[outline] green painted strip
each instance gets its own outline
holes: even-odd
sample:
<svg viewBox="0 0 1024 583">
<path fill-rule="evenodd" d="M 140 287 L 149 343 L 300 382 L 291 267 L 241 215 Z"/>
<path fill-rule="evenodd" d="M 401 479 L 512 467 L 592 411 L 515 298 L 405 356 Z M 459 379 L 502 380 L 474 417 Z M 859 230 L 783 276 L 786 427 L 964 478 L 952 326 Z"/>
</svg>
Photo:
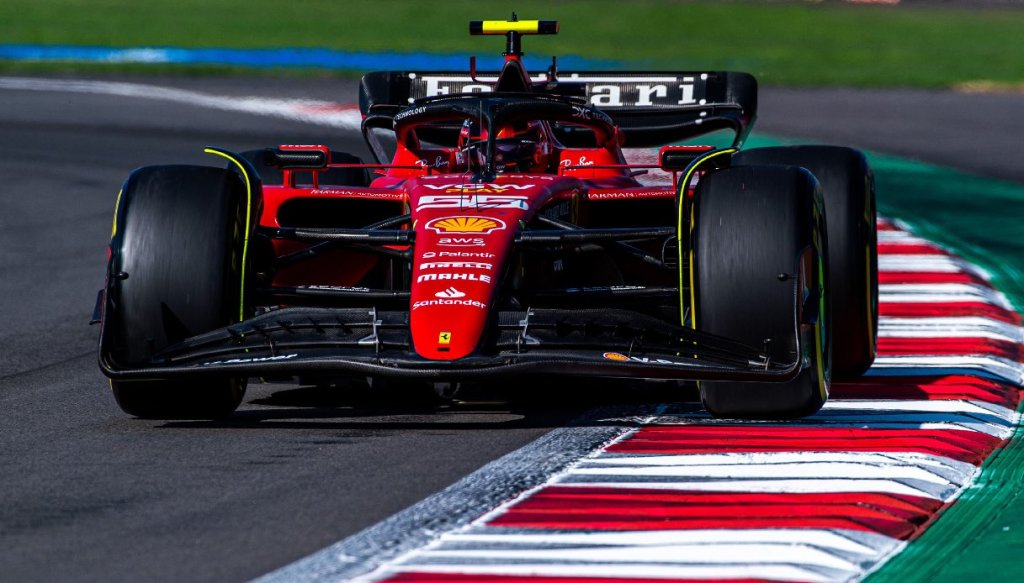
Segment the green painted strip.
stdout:
<svg viewBox="0 0 1024 583">
<path fill-rule="evenodd" d="M 952 169 L 896 157 L 866 152 L 876 175 L 879 213 L 887 217 L 899 219 L 910 225 L 917 234 L 942 245 L 988 272 L 997 288 L 1005 294 L 1018 311 L 1024 312 L 1024 185 L 1006 181 L 987 178 Z M 753 134 L 744 149 L 804 143 L 809 141 L 780 139 Z"/>
<path fill-rule="evenodd" d="M 1018 310 L 1024 309 L 1024 186 L 1011 182 L 984 178 L 955 170 L 887 156 L 871 155 L 870 160 L 875 171 L 879 195 L 879 209 L 884 215 L 905 220 L 920 235 L 944 245 L 990 273 L 997 288 L 1005 293 Z"/>
<path fill-rule="evenodd" d="M 521 17 L 561 20 L 560 34 L 527 40 L 525 52 L 545 61 L 552 55 L 586 54 L 589 58 L 637 62 L 639 68 L 649 70 L 749 70 L 766 84 L 800 86 L 947 87 L 980 79 L 1014 86 L 1024 81 L 1024 43 L 1020 42 L 1024 11 L 1014 9 L 1013 2 L 1000 2 L 1001 9 L 978 10 L 971 2 L 903 2 L 898 6 L 859 6 L 844 2 L 766 2 L 762 0 L 636 0 L 625 2 L 618 0 L 446 0 L 443 10 L 424 10 L 424 3 L 408 0 L 356 1 L 318 0 L 284 3 L 267 0 L 5 0 L 0 3 L 0 38 L 5 43 L 127 47 L 254 48 L 281 47 L 341 49 L 345 51 L 411 53 L 470 53 L 486 57 L 500 53 L 503 42 L 467 35 L 468 20 L 509 17 L 513 8 Z M 54 64 L 0 61 L 0 70 L 53 70 Z M 60 69 L 90 69 L 86 64 L 67 62 Z M 156 65 L 161 72 L 190 71 L 168 65 Z M 205 66 L 206 71 L 224 72 L 223 67 Z M 104 65 L 124 71 L 125 64 Z"/>
<path fill-rule="evenodd" d="M 919 235 L 940 244 L 990 273 L 995 286 L 1005 294 L 1018 311 L 1024 311 L 1024 185 L 981 177 L 960 171 L 891 156 L 867 153 L 876 176 L 880 214 L 906 222 Z M 1008 444 L 988 457 L 977 480 L 914 541 L 865 580 L 871 583 L 902 583 L 906 582 L 953 583 L 988 580 L 1024 580 L 1024 456 L 1024 427 L 1019 427 Z M 755 136 L 747 142 L 746 148 L 790 144 L 799 142 Z"/>
<path fill-rule="evenodd" d="M 880 211 L 886 216 L 903 219 L 920 235 L 943 245 L 989 272 L 995 284 L 1020 311 L 1024 306 L 1024 186 L 1010 182 L 988 179 L 950 169 L 887 156 L 870 155 L 876 175 Z M 986 580 L 1017 580 L 1023 576 L 1024 527 L 1024 429 L 1018 428 L 1009 445 L 988 457 L 976 482 L 916 540 L 868 579 L 871 583 L 921 581 L 935 583 Z"/>
<path fill-rule="evenodd" d="M 866 579 L 871 583 L 906 582 L 927 582 L 932 583 L 995 580 L 1006 581 L 1019 580 L 1024 571 L 1020 556 L 1024 548 L 1024 499 L 1021 495 L 1024 484 L 1024 429 L 1018 428 L 1011 442 L 988 458 L 978 479 L 961 496 L 955 504 L 946 510 L 932 526 L 877 572 Z"/>
</svg>

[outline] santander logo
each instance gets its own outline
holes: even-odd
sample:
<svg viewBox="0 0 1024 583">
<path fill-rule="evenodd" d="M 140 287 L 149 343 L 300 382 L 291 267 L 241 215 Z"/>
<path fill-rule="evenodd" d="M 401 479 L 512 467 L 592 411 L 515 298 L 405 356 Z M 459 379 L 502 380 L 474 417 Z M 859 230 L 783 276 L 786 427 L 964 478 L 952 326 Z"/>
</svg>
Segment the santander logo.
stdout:
<svg viewBox="0 0 1024 583">
<path fill-rule="evenodd" d="M 449 299 L 453 299 L 465 297 L 466 293 L 462 292 L 454 287 L 450 287 L 445 290 L 443 290 L 434 294 L 437 298 Z"/>
</svg>

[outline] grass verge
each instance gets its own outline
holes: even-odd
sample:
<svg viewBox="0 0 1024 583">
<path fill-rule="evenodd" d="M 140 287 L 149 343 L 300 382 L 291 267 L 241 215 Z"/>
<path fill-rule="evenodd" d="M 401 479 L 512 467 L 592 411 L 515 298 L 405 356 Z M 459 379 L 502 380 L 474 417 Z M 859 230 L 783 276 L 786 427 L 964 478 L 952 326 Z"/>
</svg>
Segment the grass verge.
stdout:
<svg viewBox="0 0 1024 583">
<path fill-rule="evenodd" d="M 747 70 L 767 84 L 797 86 L 888 86 L 947 87 L 981 81 L 999 85 L 1024 83 L 1024 44 L 1018 41 L 1024 26 L 1024 10 L 1006 9 L 975 10 L 905 6 L 852 5 L 835 2 L 790 2 L 639 0 L 624 2 L 617 0 L 517 0 L 515 8 L 523 18 L 560 19 L 563 33 L 556 37 L 527 39 L 525 50 L 532 55 L 569 54 L 623 61 L 643 68 Z M 501 51 L 501 39 L 468 37 L 467 20 L 508 17 L 508 2 L 453 0 L 427 10 L 421 2 L 408 0 L 378 0 L 370 2 L 235 0 L 136 0 L 6 0 L 0 4 L 0 43 L 129 47 L 150 46 L 261 48 L 276 47 L 318 47 L 342 50 L 492 54 Z M 80 63 L 29 64 L 0 62 L 0 70 L 81 70 Z M 127 64 L 109 65 L 123 71 Z"/>
</svg>

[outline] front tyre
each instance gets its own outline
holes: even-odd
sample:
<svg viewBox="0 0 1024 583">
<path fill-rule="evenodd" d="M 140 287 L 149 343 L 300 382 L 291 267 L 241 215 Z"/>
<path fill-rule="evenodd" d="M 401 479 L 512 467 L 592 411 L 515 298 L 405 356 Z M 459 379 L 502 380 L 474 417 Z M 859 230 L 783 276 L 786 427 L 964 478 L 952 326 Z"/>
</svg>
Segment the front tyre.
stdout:
<svg viewBox="0 0 1024 583">
<path fill-rule="evenodd" d="M 831 376 L 831 333 L 828 304 L 826 229 L 820 190 L 814 176 L 800 168 L 775 166 L 744 166 L 713 172 L 700 180 L 695 194 L 690 237 L 690 324 L 697 330 L 731 338 L 758 348 L 764 347 L 774 363 L 788 363 L 800 360 L 801 371 L 793 380 L 782 382 L 700 381 L 701 400 L 708 411 L 717 417 L 778 419 L 804 416 L 815 412 L 826 402 Z M 800 334 L 800 355 L 797 351 L 796 335 Z"/>
<path fill-rule="evenodd" d="M 243 302 L 247 230 L 253 223 L 252 209 L 258 208 L 253 194 L 238 173 L 226 169 L 196 166 L 159 166 L 139 168 L 129 176 L 120 195 L 111 245 L 106 310 L 104 321 L 108 358 L 121 367 L 145 367 L 163 349 L 189 337 L 239 321 L 244 315 Z M 112 381 L 111 386 L 116 402 L 126 413 L 143 418 L 215 418 L 229 415 L 239 404 L 244 394 L 246 379 L 214 377 L 176 380 Z"/>
<path fill-rule="evenodd" d="M 878 306 L 877 237 L 874 178 L 865 156 L 855 149 L 833 146 L 804 145 L 798 146 L 760 148 L 742 151 L 734 156 L 733 164 L 765 165 L 770 164 L 800 166 L 811 172 L 821 184 L 828 225 L 828 246 L 832 294 L 834 341 L 833 371 L 836 378 L 852 378 L 862 375 L 874 362 L 877 346 Z"/>
</svg>

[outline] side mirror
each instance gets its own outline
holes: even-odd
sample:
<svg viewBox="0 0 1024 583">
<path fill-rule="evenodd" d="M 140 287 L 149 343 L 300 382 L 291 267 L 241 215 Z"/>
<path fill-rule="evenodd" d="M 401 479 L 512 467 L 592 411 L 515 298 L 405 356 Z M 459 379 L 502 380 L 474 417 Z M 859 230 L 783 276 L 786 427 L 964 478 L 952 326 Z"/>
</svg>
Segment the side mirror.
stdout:
<svg viewBox="0 0 1024 583">
<path fill-rule="evenodd" d="M 659 152 L 659 165 L 663 171 L 681 171 L 688 167 L 692 162 L 705 153 L 716 149 L 712 146 L 663 146 Z"/>
<path fill-rule="evenodd" d="M 326 167 L 330 162 L 330 151 L 328 147 L 319 145 L 314 146 L 298 145 L 282 145 L 277 149 L 267 149 L 267 162 L 272 165 L 285 170 L 290 169 L 318 169 Z"/>
</svg>

